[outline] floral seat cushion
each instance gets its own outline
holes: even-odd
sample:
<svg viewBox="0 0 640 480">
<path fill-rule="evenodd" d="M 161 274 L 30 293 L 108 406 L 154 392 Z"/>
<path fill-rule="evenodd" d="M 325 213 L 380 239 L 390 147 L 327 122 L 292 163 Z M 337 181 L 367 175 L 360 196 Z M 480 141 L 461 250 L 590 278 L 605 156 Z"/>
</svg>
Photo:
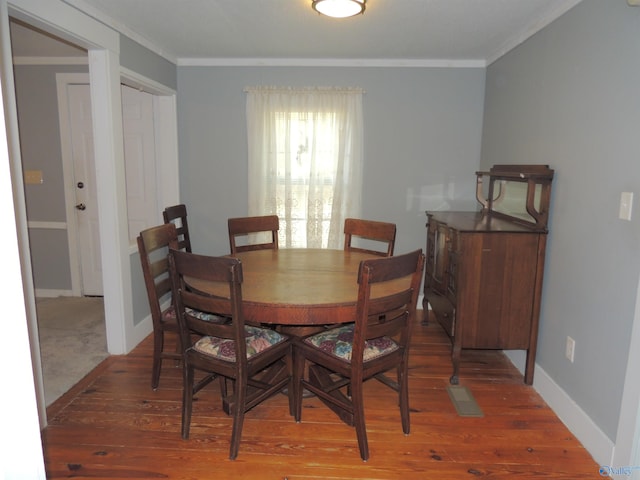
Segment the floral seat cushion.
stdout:
<svg viewBox="0 0 640 480">
<path fill-rule="evenodd" d="M 247 359 L 283 341 L 287 338 L 274 330 L 245 325 L 245 338 Z M 217 358 L 224 361 L 235 362 L 236 358 L 235 343 L 232 339 L 230 339 L 207 336 L 198 340 L 193 347 L 193 349 L 203 354 Z"/>
<path fill-rule="evenodd" d="M 348 362 L 351 362 L 352 346 L 354 331 L 354 323 L 324 331 L 306 338 L 305 342 L 325 352 Z M 399 347 L 393 339 L 385 336 L 365 341 L 363 358 L 365 362 L 399 349 Z"/>
<path fill-rule="evenodd" d="M 188 314 L 197 318 L 201 320 L 216 323 L 224 323 L 228 320 L 225 317 L 219 316 L 211 313 L 198 311 L 187 307 L 185 310 Z M 177 321 L 177 316 L 173 305 L 172 305 L 162 312 L 163 319 L 164 321 L 175 322 Z"/>
</svg>

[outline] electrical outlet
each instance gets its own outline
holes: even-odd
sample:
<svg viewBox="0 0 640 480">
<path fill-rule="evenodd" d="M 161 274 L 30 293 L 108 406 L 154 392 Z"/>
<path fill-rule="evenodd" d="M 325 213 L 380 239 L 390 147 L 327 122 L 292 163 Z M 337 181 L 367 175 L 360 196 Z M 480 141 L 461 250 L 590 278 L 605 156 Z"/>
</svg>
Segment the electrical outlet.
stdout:
<svg viewBox="0 0 640 480">
<path fill-rule="evenodd" d="M 568 360 L 573 363 L 574 359 L 575 349 L 575 340 L 569 336 L 567 336 L 566 343 L 565 351 L 565 355 Z"/>
</svg>

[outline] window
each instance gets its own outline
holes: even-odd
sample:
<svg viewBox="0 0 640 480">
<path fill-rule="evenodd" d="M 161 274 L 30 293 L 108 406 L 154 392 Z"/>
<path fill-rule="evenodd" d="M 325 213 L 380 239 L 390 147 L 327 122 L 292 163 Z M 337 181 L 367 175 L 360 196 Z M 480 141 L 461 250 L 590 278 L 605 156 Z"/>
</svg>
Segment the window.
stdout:
<svg viewBox="0 0 640 480">
<path fill-rule="evenodd" d="M 280 247 L 342 248 L 344 219 L 349 216 L 359 216 L 362 179 L 362 91 L 358 89 L 317 88 L 300 90 L 269 88 L 248 89 L 247 112 L 249 162 L 249 215 L 277 214 L 280 219 Z"/>
</svg>

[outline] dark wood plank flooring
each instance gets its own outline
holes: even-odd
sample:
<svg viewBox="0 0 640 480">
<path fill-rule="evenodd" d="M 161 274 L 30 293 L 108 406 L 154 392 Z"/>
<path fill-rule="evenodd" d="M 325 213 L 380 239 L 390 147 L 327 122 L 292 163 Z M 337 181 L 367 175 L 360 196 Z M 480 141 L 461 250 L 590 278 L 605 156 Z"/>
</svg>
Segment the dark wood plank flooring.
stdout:
<svg viewBox="0 0 640 480">
<path fill-rule="evenodd" d="M 43 432 L 47 478 L 159 479 L 214 479 L 235 478 L 274 479 L 467 479 L 478 478 L 505 479 L 600 479 L 599 466 L 530 385 L 526 387 L 520 374 L 500 351 L 464 351 L 462 359 L 459 384 L 468 386 L 484 414 L 482 418 L 459 417 L 446 391 L 451 370 L 449 341 L 435 321 L 426 326 L 414 324 L 410 367 L 411 435 L 403 436 L 395 395 L 376 381 L 367 384 L 366 416 L 371 458 L 366 464 L 360 459 L 354 430 L 342 423 L 315 398 L 305 399 L 302 422 L 297 425 L 289 415 L 286 396 L 280 394 L 246 414 L 239 456 L 234 462 L 228 459 L 231 419 L 222 413 L 216 381 L 203 391 L 195 403 L 190 440 L 180 439 L 181 403 L 181 369 L 166 361 L 157 392 L 150 389 L 151 341 L 150 336 L 127 356 L 112 356 L 48 409 L 49 425 Z"/>
</svg>

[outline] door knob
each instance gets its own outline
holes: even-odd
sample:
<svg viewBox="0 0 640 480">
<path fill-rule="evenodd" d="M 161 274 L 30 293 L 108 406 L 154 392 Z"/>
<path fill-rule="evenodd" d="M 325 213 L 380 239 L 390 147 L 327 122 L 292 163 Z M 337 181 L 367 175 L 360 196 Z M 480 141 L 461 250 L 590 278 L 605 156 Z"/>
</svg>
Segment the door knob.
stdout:
<svg viewBox="0 0 640 480">
<path fill-rule="evenodd" d="M 86 206 L 82 203 L 81 203 L 77 205 L 76 204 L 75 208 L 82 211 L 86 209 Z"/>
</svg>

